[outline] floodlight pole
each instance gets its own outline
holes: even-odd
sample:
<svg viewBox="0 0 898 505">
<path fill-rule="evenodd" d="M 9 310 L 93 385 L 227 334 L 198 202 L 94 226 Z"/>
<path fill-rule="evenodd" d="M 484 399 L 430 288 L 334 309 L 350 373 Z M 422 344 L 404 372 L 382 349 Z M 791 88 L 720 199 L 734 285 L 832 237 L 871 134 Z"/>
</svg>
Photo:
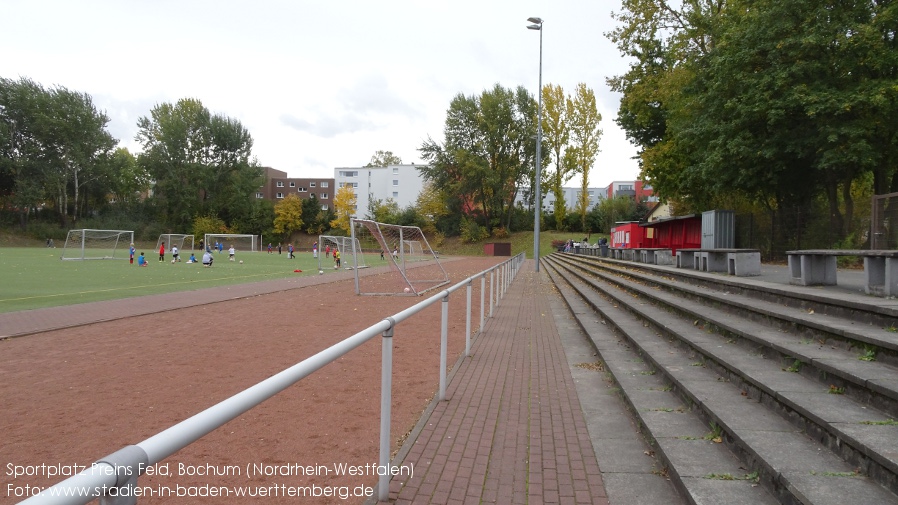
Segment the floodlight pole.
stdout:
<svg viewBox="0 0 898 505">
<path fill-rule="evenodd" d="M 542 124 L 541 120 L 542 112 L 542 33 L 543 20 L 538 17 L 532 17 L 527 20 L 534 24 L 526 26 L 528 29 L 540 31 L 539 68 L 538 109 L 537 142 L 536 149 L 535 184 L 535 206 L 534 229 L 534 251 L 533 255 L 535 262 L 535 272 L 539 273 L 539 259 L 540 227 L 542 203 L 541 190 L 541 158 Z"/>
</svg>

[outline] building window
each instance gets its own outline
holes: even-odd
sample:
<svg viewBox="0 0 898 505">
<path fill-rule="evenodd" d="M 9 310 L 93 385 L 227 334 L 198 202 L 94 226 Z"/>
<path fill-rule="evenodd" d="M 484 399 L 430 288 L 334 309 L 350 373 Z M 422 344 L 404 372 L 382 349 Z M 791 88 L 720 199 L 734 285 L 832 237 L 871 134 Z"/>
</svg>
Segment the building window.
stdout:
<svg viewBox="0 0 898 505">
<path fill-rule="evenodd" d="M 330 207 L 326 204 L 325 204 L 321 206 L 321 209 L 324 210 L 328 210 L 329 208 Z"/>
<path fill-rule="evenodd" d="M 341 177 L 357 177 L 358 175 L 358 171 L 340 171 L 339 173 Z"/>
<path fill-rule="evenodd" d="M 321 188 L 328 188 L 329 186 L 329 182 L 321 182 Z"/>
<path fill-rule="evenodd" d="M 290 187 L 296 187 L 296 183 L 293 181 L 292 180 L 289 184 Z"/>
<path fill-rule="evenodd" d="M 633 186 L 631 185 L 621 185 L 619 188 L 619 190 L 625 191 L 629 191 L 633 190 Z"/>
<path fill-rule="evenodd" d="M 283 193 L 279 192 L 276 194 L 276 198 L 280 199 L 284 198 L 284 197 Z"/>
<path fill-rule="evenodd" d="M 316 183 L 314 182 L 310 182 L 310 188 L 314 188 L 316 187 Z"/>
<path fill-rule="evenodd" d="M 399 184 L 399 180 L 395 179 L 392 181 L 392 185 L 394 186 L 398 186 Z"/>
<path fill-rule="evenodd" d="M 257 192 L 256 194 L 256 198 L 259 199 L 264 198 L 263 194 L 261 192 Z"/>
<path fill-rule="evenodd" d="M 321 193 L 320 196 L 321 199 L 328 199 L 328 193 Z"/>
<path fill-rule="evenodd" d="M 297 192 L 305 192 L 308 190 L 304 187 L 298 187 L 297 190 Z"/>
<path fill-rule="evenodd" d="M 282 181 L 277 181 L 276 186 L 279 187 L 284 187 L 284 182 Z"/>
<path fill-rule="evenodd" d="M 399 172 L 399 171 L 398 167 L 393 167 L 392 172 L 394 174 L 398 174 Z"/>
<path fill-rule="evenodd" d="M 398 192 L 393 192 L 392 195 L 393 198 L 398 198 L 399 194 Z"/>
</svg>

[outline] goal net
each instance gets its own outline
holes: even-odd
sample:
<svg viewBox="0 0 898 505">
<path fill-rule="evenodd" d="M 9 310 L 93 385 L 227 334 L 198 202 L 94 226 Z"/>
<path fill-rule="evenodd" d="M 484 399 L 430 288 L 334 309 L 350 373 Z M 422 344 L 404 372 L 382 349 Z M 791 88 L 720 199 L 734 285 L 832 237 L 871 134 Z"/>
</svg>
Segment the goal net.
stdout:
<svg viewBox="0 0 898 505">
<path fill-rule="evenodd" d="M 344 269 L 367 268 L 368 266 L 365 260 L 365 253 L 359 241 L 351 237 L 320 235 L 318 241 L 318 269 L 322 270 L 329 267 L 332 262 L 335 266 L 333 254 L 334 250 L 340 251 L 341 266 Z M 369 249 L 369 253 L 373 251 Z"/>
<path fill-rule="evenodd" d="M 218 251 L 226 252 L 232 245 L 237 252 L 259 251 L 261 246 L 259 240 L 259 236 L 244 234 L 205 234 L 204 239 L 204 247 Z M 215 247 L 218 243 L 221 247 Z"/>
<path fill-rule="evenodd" d="M 134 231 L 116 230 L 76 229 L 68 232 L 61 256 L 62 260 L 112 259 L 128 259 L 130 246 L 133 241 Z"/>
<path fill-rule="evenodd" d="M 191 234 L 161 234 L 157 241 L 155 251 L 158 251 L 163 242 L 165 243 L 166 252 L 171 251 L 173 246 L 177 246 L 179 251 L 190 251 L 194 250 L 194 236 Z"/>
<path fill-rule="evenodd" d="M 390 267 L 387 271 L 376 275 L 356 276 L 356 294 L 407 295 L 417 295 L 437 288 L 450 282 L 448 275 L 419 227 L 381 223 L 370 220 L 354 220 L 351 227 L 353 238 L 359 241 L 363 250 L 376 252 L 377 256 L 369 253 L 373 264 L 380 262 Z"/>
</svg>

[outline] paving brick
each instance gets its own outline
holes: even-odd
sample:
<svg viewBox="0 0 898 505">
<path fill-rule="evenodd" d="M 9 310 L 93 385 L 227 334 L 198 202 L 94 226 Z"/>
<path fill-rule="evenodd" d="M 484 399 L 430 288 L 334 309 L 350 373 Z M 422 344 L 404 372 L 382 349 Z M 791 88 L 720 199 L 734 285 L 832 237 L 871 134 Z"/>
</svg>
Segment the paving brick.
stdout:
<svg viewBox="0 0 898 505">
<path fill-rule="evenodd" d="M 486 320 L 483 333 L 474 337 L 471 356 L 462 362 L 447 389 L 448 406 L 443 402 L 436 407 L 418 438 L 441 443 L 416 444 L 403 463 L 413 463 L 429 475 L 423 478 L 424 483 L 440 482 L 434 488 L 425 485 L 391 487 L 391 499 L 398 503 L 453 503 L 462 497 L 462 503 L 607 503 L 600 472 L 586 428 L 586 424 L 547 297 L 551 289 L 550 283 L 532 272 L 532 262 L 525 265 L 490 319 Z M 451 479 L 451 491 L 445 492 L 444 479 Z M 397 475 L 393 480 L 409 478 Z"/>
</svg>

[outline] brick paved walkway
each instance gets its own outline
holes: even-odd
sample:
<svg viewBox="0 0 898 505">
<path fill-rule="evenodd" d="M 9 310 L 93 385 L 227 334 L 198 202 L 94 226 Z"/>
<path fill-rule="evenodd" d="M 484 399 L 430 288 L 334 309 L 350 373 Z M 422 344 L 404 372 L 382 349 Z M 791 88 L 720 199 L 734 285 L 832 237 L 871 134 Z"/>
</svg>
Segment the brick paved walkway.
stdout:
<svg viewBox="0 0 898 505">
<path fill-rule="evenodd" d="M 524 503 L 608 503 L 599 469 L 561 341 L 552 316 L 548 298 L 552 285 L 546 278 L 539 279 L 533 271 L 532 261 L 528 261 L 472 347 L 472 356 L 461 363 L 447 389 L 447 401 L 437 403 L 426 424 L 411 444 L 402 465 L 414 464 L 414 475 L 393 477 L 389 498 L 399 504 Z"/>
</svg>

